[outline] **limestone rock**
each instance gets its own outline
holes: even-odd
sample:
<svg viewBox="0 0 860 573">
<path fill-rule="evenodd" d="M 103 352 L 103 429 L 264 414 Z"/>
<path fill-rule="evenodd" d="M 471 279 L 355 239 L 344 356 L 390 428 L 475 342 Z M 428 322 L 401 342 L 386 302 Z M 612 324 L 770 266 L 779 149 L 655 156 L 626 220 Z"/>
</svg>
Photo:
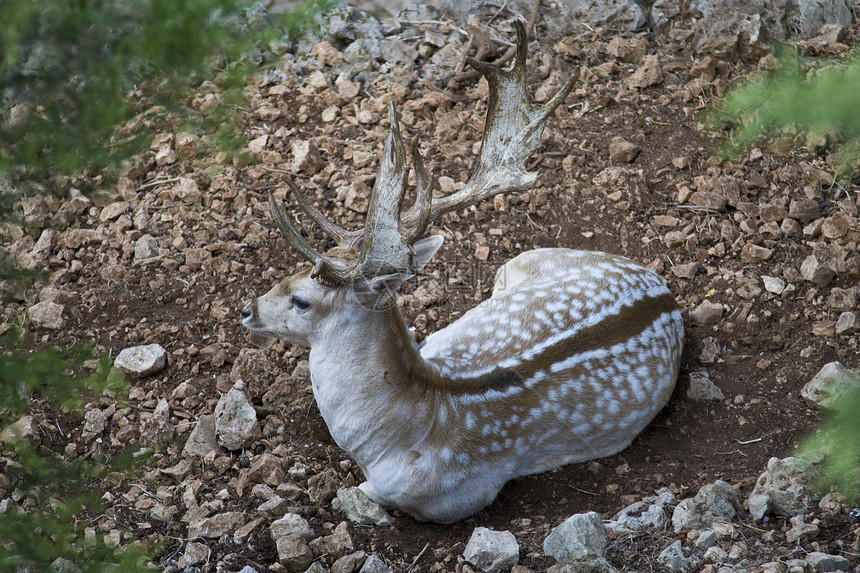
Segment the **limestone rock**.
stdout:
<svg viewBox="0 0 860 573">
<path fill-rule="evenodd" d="M 798 30 L 800 37 L 809 38 L 817 34 L 824 25 L 850 26 L 852 22 L 852 14 L 851 3 L 844 0 L 798 0 L 797 5 L 797 11 L 790 20 L 791 24 Z"/>
<path fill-rule="evenodd" d="M 313 560 L 313 555 L 307 541 L 303 538 L 294 534 L 290 534 L 278 538 L 276 541 L 276 547 L 280 564 L 284 566 L 289 572 L 298 572 L 306 570 Z"/>
<path fill-rule="evenodd" d="M 480 570 L 486 573 L 497 573 L 503 569 L 510 569 L 519 562 L 519 546 L 513 534 L 508 531 L 495 531 L 482 527 L 478 527 L 473 532 L 467 544 L 463 554 L 465 559 Z"/>
<path fill-rule="evenodd" d="M 655 496 L 650 496 L 632 504 L 619 511 L 605 527 L 616 534 L 625 533 L 636 533 L 651 529 L 658 531 L 662 530 L 669 518 L 667 512 L 669 508 L 677 503 L 675 495 L 665 487 Z"/>
<path fill-rule="evenodd" d="M 800 267 L 800 273 L 803 278 L 808 281 L 819 287 L 826 287 L 833 279 L 836 275 L 836 271 L 831 267 L 821 261 L 813 254 L 805 258 Z"/>
<path fill-rule="evenodd" d="M 753 244 L 754 243 L 746 243 L 742 249 L 741 254 L 741 260 L 744 262 L 754 264 L 760 263 L 769 260 L 773 255 L 773 250 L 768 248 Z"/>
<path fill-rule="evenodd" d="M 659 59 L 656 55 L 650 55 L 645 57 L 643 63 L 632 75 L 627 78 L 626 83 L 628 87 L 641 89 L 656 85 L 663 81 L 663 74 Z"/>
<path fill-rule="evenodd" d="M 688 498 L 680 502 L 673 513 L 672 522 L 676 534 L 696 529 L 705 529 L 715 522 L 725 521 L 730 522 L 736 514 L 737 496 L 731 485 L 722 480 L 718 480 L 714 483 L 702 487 L 693 498 Z"/>
<path fill-rule="evenodd" d="M 632 0 L 565 0 L 570 8 L 573 18 L 587 23 L 593 27 L 606 27 L 621 31 L 633 31 L 643 27 L 646 23 L 646 15 L 640 6 Z"/>
<path fill-rule="evenodd" d="M 342 512 L 351 522 L 363 525 L 393 525 L 393 519 L 382 507 L 374 502 L 358 487 L 337 489 L 337 496 L 332 505 L 333 509 Z"/>
<path fill-rule="evenodd" d="M 841 313 L 835 326 L 835 333 L 838 335 L 844 335 L 849 336 L 860 332 L 860 318 L 854 311 L 846 311 Z"/>
<path fill-rule="evenodd" d="M 190 203 L 200 203 L 203 196 L 196 181 L 193 179 L 186 177 L 181 177 L 171 191 L 179 200 Z"/>
<path fill-rule="evenodd" d="M 108 427 L 108 420 L 103 410 L 99 408 L 94 408 L 88 411 L 87 411 L 84 417 L 85 421 L 83 432 L 90 435 L 97 435 L 102 433 Z"/>
<path fill-rule="evenodd" d="M 832 408 L 844 397 L 853 392 L 860 392 L 860 372 L 854 371 L 845 367 L 839 362 L 832 362 L 825 365 L 801 390 L 801 396 L 810 401 L 824 408 Z"/>
<path fill-rule="evenodd" d="M 690 385 L 687 392 L 687 396 L 693 400 L 718 402 L 725 398 L 721 389 L 713 383 L 709 375 L 705 372 L 692 372 L 689 374 L 690 380 Z"/>
<path fill-rule="evenodd" d="M 215 416 L 211 414 L 204 414 L 199 417 L 184 446 L 184 451 L 189 454 L 203 457 L 213 451 L 223 451 L 217 440 L 215 426 Z"/>
<path fill-rule="evenodd" d="M 361 550 L 340 557 L 332 564 L 331 573 L 355 573 L 361 568 L 367 557 L 366 553 Z"/>
<path fill-rule="evenodd" d="M 223 535 L 232 533 L 245 523 L 244 512 L 225 512 L 213 516 L 192 521 L 189 525 L 188 534 L 188 539 L 209 538 L 218 538 Z"/>
<path fill-rule="evenodd" d="M 216 435 L 220 444 L 229 450 L 236 450 L 244 448 L 256 439 L 261 434 L 258 426 L 256 412 L 246 396 L 243 382 L 239 379 L 228 392 L 219 399 L 214 412 L 215 418 Z"/>
<path fill-rule="evenodd" d="M 764 287 L 766 291 L 776 295 L 781 295 L 785 291 L 786 287 L 786 281 L 778 277 L 774 277 L 763 275 L 761 277 Z"/>
<path fill-rule="evenodd" d="M 275 541 L 280 538 L 289 535 L 295 535 L 307 539 L 313 538 L 314 532 L 307 521 L 298 514 L 287 513 L 281 518 L 272 522 L 270 529 L 270 534 Z"/>
<path fill-rule="evenodd" d="M 230 373 L 230 380 L 234 383 L 241 379 L 245 384 L 248 395 L 253 398 L 262 396 L 272 384 L 276 376 L 273 366 L 269 362 L 264 350 L 250 347 L 241 349 L 234 361 Z"/>
<path fill-rule="evenodd" d="M 134 257 L 137 260 L 145 260 L 160 255 L 160 249 L 158 241 L 152 235 L 144 234 L 135 242 Z"/>
<path fill-rule="evenodd" d="M 607 543 L 606 530 L 596 511 L 582 514 L 575 514 L 553 530 L 543 543 L 544 553 L 560 562 L 570 560 L 585 560 L 590 558 L 603 556 Z"/>
<path fill-rule="evenodd" d="M 818 572 L 851 571 L 851 564 L 849 560 L 843 556 L 829 554 L 821 552 L 813 552 L 806 556 L 805 561 L 810 565 L 812 570 Z"/>
<path fill-rule="evenodd" d="M 295 139 L 291 145 L 291 150 L 293 158 L 292 167 L 293 171 L 314 174 L 322 168 L 323 162 L 321 155 L 318 148 L 312 141 Z"/>
<path fill-rule="evenodd" d="M 32 324 L 37 328 L 43 328 L 51 330 L 60 330 L 64 328 L 66 322 L 63 316 L 65 310 L 65 306 L 49 301 L 43 301 L 35 304 L 27 310 L 27 314 Z"/>
<path fill-rule="evenodd" d="M 699 560 L 692 554 L 689 558 L 684 554 L 683 549 L 682 542 L 677 540 L 663 550 L 657 559 L 666 566 L 671 571 L 689 571 L 694 569 Z"/>
<path fill-rule="evenodd" d="M 702 326 L 710 326 L 718 323 L 722 317 L 725 308 L 720 304 L 705 300 L 690 312 L 690 316 L 697 325 Z"/>
<path fill-rule="evenodd" d="M 236 486 L 237 494 L 242 495 L 252 484 L 264 483 L 270 486 L 275 487 L 281 484 L 285 475 L 282 458 L 266 452 L 256 457 L 250 467 L 241 470 Z"/>
<path fill-rule="evenodd" d="M 201 564 L 208 560 L 211 554 L 211 550 L 205 544 L 198 542 L 189 542 L 184 553 L 185 562 L 186 566 L 193 566 Z"/>
<path fill-rule="evenodd" d="M 117 356 L 114 362 L 114 366 L 121 369 L 128 375 L 135 378 L 139 378 L 156 374 L 163 370 L 167 362 L 167 353 L 165 349 L 158 344 L 151 344 L 142 346 L 130 347 L 122 350 Z"/>
<path fill-rule="evenodd" d="M 7 426 L 0 431 L 0 443 L 13 444 L 20 441 L 27 442 L 33 442 L 37 437 L 34 420 L 33 416 L 25 415 L 13 423 Z"/>
<path fill-rule="evenodd" d="M 641 38 L 624 38 L 619 36 L 615 36 L 607 43 L 607 53 L 619 60 L 632 63 L 638 63 L 642 61 L 647 52 L 647 42 Z"/>
<path fill-rule="evenodd" d="M 151 416 L 141 424 L 140 435 L 140 444 L 146 446 L 155 446 L 162 443 L 172 436 L 174 431 L 174 427 L 170 420 L 170 412 L 169 405 L 166 399 L 161 398 Z"/>
<path fill-rule="evenodd" d="M 634 160 L 641 150 L 641 147 L 620 137 L 617 136 L 612 138 L 609 144 L 609 153 L 612 160 L 626 163 L 630 163 Z"/>
<path fill-rule="evenodd" d="M 328 554 L 338 558 L 354 551 L 354 547 L 352 538 L 348 530 L 348 524 L 344 521 L 339 524 L 330 535 L 314 539 L 310 542 L 310 546 L 317 552 L 321 554 Z"/>
<path fill-rule="evenodd" d="M 618 573 L 618 570 L 614 567 L 603 557 L 594 558 L 582 561 L 567 561 L 556 564 L 547 569 L 547 573 Z"/>
<path fill-rule="evenodd" d="M 774 457 L 769 460 L 767 470 L 761 474 L 755 486 L 748 499 L 750 513 L 754 519 L 759 520 L 767 514 L 790 516 L 798 515 L 805 511 L 810 502 L 810 497 L 808 488 L 811 481 L 817 472 L 810 462 L 800 458 L 792 457 L 781 459 Z"/>
<path fill-rule="evenodd" d="M 358 573 L 394 573 L 394 569 L 389 566 L 381 559 L 375 555 L 369 555 Z"/>
</svg>

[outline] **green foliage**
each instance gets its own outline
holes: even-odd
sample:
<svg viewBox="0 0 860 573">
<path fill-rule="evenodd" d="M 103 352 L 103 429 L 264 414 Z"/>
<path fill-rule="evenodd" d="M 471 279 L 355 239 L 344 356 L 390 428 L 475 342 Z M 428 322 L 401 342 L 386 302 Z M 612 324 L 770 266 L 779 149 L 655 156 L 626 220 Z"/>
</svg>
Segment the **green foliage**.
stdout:
<svg viewBox="0 0 860 573">
<path fill-rule="evenodd" d="M 101 169 L 138 151 L 151 141 L 153 129 L 170 120 L 192 122 L 204 132 L 227 131 L 221 139 L 235 143 L 242 123 L 230 115 L 240 101 L 245 75 L 255 66 L 254 52 L 307 22 L 332 2 L 309 2 L 300 12 L 277 21 L 266 17 L 253 18 L 247 3 L 239 0 L 53 0 L 3 0 L 0 9 L 0 178 L 45 180 L 53 176 L 74 174 L 85 168 Z M 224 91 L 225 103 L 206 116 L 187 107 L 190 89 L 208 80 Z"/>
<path fill-rule="evenodd" d="M 149 571 L 147 549 L 137 543 L 128 544 L 120 551 L 108 545 L 99 536 L 87 537 L 82 525 L 105 512 L 99 489 L 92 486 L 114 471 L 130 472 L 132 467 L 130 456 L 124 454 L 100 459 L 78 458 L 70 462 L 46 447 L 20 435 L 17 440 L 1 445 L 4 456 L 0 458 L 1 487 L 16 488 L 21 498 L 17 506 L 8 507 L 0 519 L 0 571 L 48 571 L 55 559 L 64 558 L 76 564 L 82 572 L 129 571 Z M 44 400 L 65 411 L 79 410 L 83 404 L 82 392 L 102 393 L 106 389 L 116 394 L 126 394 L 129 388 L 123 379 L 111 374 L 109 361 L 103 360 L 95 371 L 86 375 L 76 375 L 70 370 L 92 356 L 90 349 L 79 345 L 51 349 L 31 354 L 19 349 L 21 340 L 14 329 L 2 336 L 0 360 L 0 431 L 5 430 L 28 413 L 33 400 Z"/>
<path fill-rule="evenodd" d="M 839 492 L 850 502 L 860 502 L 860 389 L 841 398 L 834 403 L 834 409 L 829 418 L 818 432 L 804 443 L 798 455 L 813 460 L 819 458 L 823 452 L 825 457 L 822 463 L 822 489 L 826 490 L 831 484 L 836 486 Z"/>
<path fill-rule="evenodd" d="M 856 54 L 846 60 L 828 64 L 817 69 L 786 48 L 778 52 L 778 70 L 763 75 L 730 91 L 723 102 L 710 116 L 711 125 L 728 125 L 731 129 L 730 153 L 735 154 L 759 139 L 786 131 L 829 136 L 836 152 L 838 173 L 845 176 L 857 169 L 860 156 L 860 92 L 860 57 Z"/>
</svg>

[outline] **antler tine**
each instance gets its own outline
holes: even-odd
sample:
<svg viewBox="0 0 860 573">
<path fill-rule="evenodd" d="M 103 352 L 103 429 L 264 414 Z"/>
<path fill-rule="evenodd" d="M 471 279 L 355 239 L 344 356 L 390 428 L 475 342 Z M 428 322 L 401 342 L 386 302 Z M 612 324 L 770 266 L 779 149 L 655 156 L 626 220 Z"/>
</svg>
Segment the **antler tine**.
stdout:
<svg viewBox="0 0 860 573">
<path fill-rule="evenodd" d="M 323 255 L 310 246 L 290 220 L 282 204 L 278 203 L 271 190 L 268 194 L 270 208 L 273 219 L 284 235 L 290 245 L 298 251 L 305 259 L 314 264 L 311 276 L 329 284 L 342 283 L 346 282 L 350 276 L 351 266 L 346 262 L 336 258 Z"/>
<path fill-rule="evenodd" d="M 407 182 L 408 172 L 405 155 L 405 151 L 393 102 L 389 106 L 390 132 L 385 144 L 383 155 L 369 203 L 364 235 L 360 267 L 360 272 L 379 274 L 407 270 L 411 265 L 410 247 L 400 229 L 400 214 Z"/>
<path fill-rule="evenodd" d="M 346 247 L 351 246 L 361 237 L 362 231 L 348 231 L 333 222 L 311 204 L 309 198 L 305 195 L 294 181 L 288 177 L 281 178 L 288 184 L 291 190 L 296 197 L 302 209 L 314 222 L 321 229 L 335 240 L 338 245 Z"/>
<path fill-rule="evenodd" d="M 282 205 L 278 204 L 271 190 L 268 194 L 270 209 L 273 219 L 291 246 L 297 250 L 308 261 L 315 264 L 322 259 L 323 256 L 307 243 L 296 228 L 292 223 Z"/>
<path fill-rule="evenodd" d="M 411 151 L 413 167 L 416 173 L 416 201 L 402 217 L 402 225 L 406 230 L 406 238 L 408 245 L 413 243 L 423 236 L 430 221 L 432 202 L 432 193 L 436 183 L 435 178 L 430 178 L 425 168 L 418 146 L 418 139 L 413 140 Z"/>
<path fill-rule="evenodd" d="M 511 71 L 505 71 L 495 65 L 470 59 L 469 63 L 487 78 L 489 86 L 489 99 L 481 150 L 477 168 L 470 179 L 461 190 L 449 196 L 434 201 L 430 217 L 431 222 L 446 212 L 467 207 L 498 194 L 523 190 L 531 186 L 537 178 L 537 174 L 526 170 L 525 163 L 531 155 L 540 145 L 540 138 L 549 115 L 562 103 L 571 90 L 579 74 L 578 69 L 574 74 L 548 103 L 542 106 L 529 103 L 526 80 L 527 36 L 524 25 L 519 21 L 515 21 L 517 36 L 516 58 Z"/>
</svg>

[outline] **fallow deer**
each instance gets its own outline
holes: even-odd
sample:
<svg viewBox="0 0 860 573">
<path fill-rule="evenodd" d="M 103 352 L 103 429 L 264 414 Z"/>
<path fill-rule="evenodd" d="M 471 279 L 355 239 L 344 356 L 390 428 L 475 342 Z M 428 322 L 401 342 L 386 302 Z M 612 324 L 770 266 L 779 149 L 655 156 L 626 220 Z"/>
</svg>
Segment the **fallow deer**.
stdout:
<svg viewBox="0 0 860 573">
<path fill-rule="evenodd" d="M 272 216 L 293 247 L 312 264 L 243 307 L 242 323 L 247 329 L 310 348 L 309 361 L 313 391 L 321 413 L 335 442 L 355 459 L 367 479 L 360 487 L 372 500 L 424 520 L 451 524 L 489 505 L 506 482 L 514 478 L 616 453 L 628 446 L 670 398 L 678 373 L 683 339 L 682 317 L 670 292 L 654 271 L 618 255 L 557 248 L 537 249 L 522 253 L 499 269 L 490 303 L 480 305 L 417 345 L 395 303 L 397 287 L 422 269 L 442 245 L 442 236 L 421 238 L 430 224 L 445 213 L 466 208 L 494 195 L 528 189 L 538 176 L 524 165 L 538 145 L 547 118 L 569 93 L 576 78 L 572 77 L 545 106 L 528 101 L 526 78 L 527 37 L 523 25 L 517 23 L 517 56 L 510 72 L 480 61 L 469 61 L 489 82 L 489 99 L 481 150 L 475 173 L 461 190 L 436 200 L 416 145 L 411 150 L 418 194 L 413 206 L 401 214 L 408 173 L 405 151 L 393 105 L 389 109 L 390 127 L 363 230 L 347 231 L 327 219 L 290 180 L 290 186 L 305 213 L 339 245 L 322 254 L 307 243 L 280 204 L 269 194 Z"/>
</svg>

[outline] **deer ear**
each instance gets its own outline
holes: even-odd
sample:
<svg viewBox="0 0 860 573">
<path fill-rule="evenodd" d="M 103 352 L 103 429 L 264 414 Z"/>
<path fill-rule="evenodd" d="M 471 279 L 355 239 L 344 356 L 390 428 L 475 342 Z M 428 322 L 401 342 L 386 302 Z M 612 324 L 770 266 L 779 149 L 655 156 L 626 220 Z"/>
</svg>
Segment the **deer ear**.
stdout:
<svg viewBox="0 0 860 573">
<path fill-rule="evenodd" d="M 382 310 L 395 303 L 397 290 L 402 282 L 413 276 L 412 273 L 395 273 L 391 274 L 377 276 L 367 281 L 362 281 L 352 284 L 350 290 L 351 296 L 362 306 L 374 310 Z"/>
<path fill-rule="evenodd" d="M 417 272 L 424 268 L 441 247 L 444 241 L 444 237 L 440 235 L 434 235 L 417 241 L 413 246 L 413 270 Z"/>
</svg>

